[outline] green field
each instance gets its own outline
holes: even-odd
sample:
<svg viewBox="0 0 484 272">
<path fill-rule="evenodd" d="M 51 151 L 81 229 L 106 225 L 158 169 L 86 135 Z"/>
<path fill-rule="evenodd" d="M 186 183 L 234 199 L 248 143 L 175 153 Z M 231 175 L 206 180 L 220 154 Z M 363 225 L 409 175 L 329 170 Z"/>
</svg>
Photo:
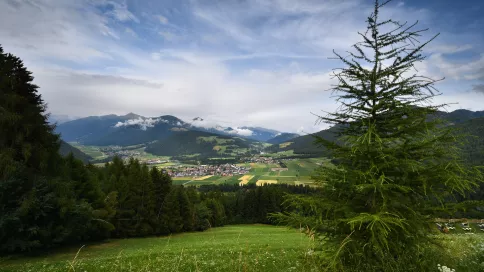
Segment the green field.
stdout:
<svg viewBox="0 0 484 272">
<path fill-rule="evenodd" d="M 100 147 L 94 146 L 88 146 L 82 145 L 76 142 L 69 142 L 69 144 L 76 148 L 77 148 L 83 152 L 84 153 L 90 156 L 94 159 L 96 160 L 101 159 L 103 159 L 107 157 L 104 153 L 99 150 Z"/>
<path fill-rule="evenodd" d="M 13 256 L 0 258 L 0 271 L 30 271 L 34 272 L 63 271 L 170 271 L 282 271 L 319 271 L 315 263 L 308 254 L 314 246 L 313 242 L 305 235 L 295 230 L 282 227 L 263 225 L 235 225 L 210 229 L 204 232 L 185 233 L 161 237 L 136 238 L 126 239 L 116 239 L 104 242 L 65 248 L 52 251 L 36 257 L 20 257 Z M 453 268 L 457 271 L 472 272 L 484 271 L 484 237 L 475 224 L 470 224 L 473 229 L 474 235 L 458 234 L 436 234 L 429 237 L 436 242 L 445 246 L 449 255 L 443 259 L 439 248 L 434 257 L 443 265 Z M 456 226 L 456 233 L 461 233 L 460 227 Z"/>
<path fill-rule="evenodd" d="M 313 266 L 305 259 L 305 254 L 312 246 L 311 242 L 304 234 L 282 227 L 259 225 L 237 225 L 211 229 L 204 232 L 187 233 L 164 237 L 121 239 L 98 244 L 87 245 L 82 248 L 75 259 L 76 254 L 80 247 L 74 247 L 56 251 L 41 257 L 34 257 L 6 258 L 0 259 L 0 271 L 7 271 L 118 271 L 253 271 L 312 271 Z"/>
<path fill-rule="evenodd" d="M 279 168 L 280 164 L 250 163 L 239 163 L 238 166 L 251 167 L 249 174 L 255 176 L 250 180 L 249 184 L 254 184 L 259 180 L 276 180 L 278 184 L 284 184 L 301 185 L 299 184 L 313 185 L 314 183 L 311 177 L 317 167 L 322 164 L 326 164 L 330 163 L 328 159 L 324 158 L 311 158 L 309 159 L 301 159 L 285 162 L 288 168 L 288 171 L 271 171 L 271 168 Z M 241 181 L 239 179 L 243 175 L 236 175 L 231 177 L 213 176 L 204 180 L 193 180 L 193 177 L 177 177 L 173 178 L 173 184 L 179 185 L 184 184 L 193 186 L 209 184 L 237 184 Z"/>
</svg>

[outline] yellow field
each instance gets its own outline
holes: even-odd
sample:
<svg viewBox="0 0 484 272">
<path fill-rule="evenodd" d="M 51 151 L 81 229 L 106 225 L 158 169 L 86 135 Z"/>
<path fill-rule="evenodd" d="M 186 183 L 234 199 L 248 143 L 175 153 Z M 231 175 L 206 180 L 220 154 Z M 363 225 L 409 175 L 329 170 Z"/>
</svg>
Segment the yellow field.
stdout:
<svg viewBox="0 0 484 272">
<path fill-rule="evenodd" d="M 213 176 L 214 175 L 208 175 L 204 176 L 194 179 L 195 180 L 204 180 L 209 178 Z"/>
<path fill-rule="evenodd" d="M 255 176 L 251 175 L 245 175 L 238 179 L 239 181 L 240 179 L 239 185 L 242 186 L 248 184 L 248 182 Z"/>
<path fill-rule="evenodd" d="M 262 186 L 266 184 L 276 184 L 279 182 L 276 180 L 259 180 L 256 182 L 256 186 Z"/>
</svg>

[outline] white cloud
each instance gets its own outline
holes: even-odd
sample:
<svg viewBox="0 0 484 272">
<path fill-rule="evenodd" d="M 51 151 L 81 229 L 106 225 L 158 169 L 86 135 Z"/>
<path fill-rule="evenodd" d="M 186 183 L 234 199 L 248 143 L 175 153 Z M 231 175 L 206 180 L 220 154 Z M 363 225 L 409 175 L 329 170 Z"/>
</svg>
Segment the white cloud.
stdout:
<svg viewBox="0 0 484 272">
<path fill-rule="evenodd" d="M 249 136 L 253 135 L 254 132 L 252 130 L 245 128 L 235 127 L 231 127 L 231 129 L 228 129 L 228 127 L 221 126 L 217 121 L 204 119 L 202 120 L 196 119 L 198 120 L 193 120 L 191 124 L 192 126 L 197 127 L 208 129 L 215 129 L 222 132 L 229 134 L 244 136 Z"/>
<path fill-rule="evenodd" d="M 470 80 L 476 80 L 484 78 L 484 52 L 478 58 L 472 61 L 461 62 L 451 61 L 446 58 L 441 54 L 435 54 L 431 56 L 429 60 L 441 74 L 447 77 L 457 80 L 463 80 L 461 79 Z"/>
<path fill-rule="evenodd" d="M 182 4 L 174 7 L 148 0 L 141 5 L 132 2 L 97 0 L 51 0 L 17 2 L 0 0 L 0 40 L 6 51 L 18 55 L 34 73 L 35 83 L 39 85 L 41 94 L 53 113 L 80 116 L 133 112 L 148 116 L 173 115 L 189 121 L 195 116 L 218 117 L 218 121 L 202 123 L 197 126 L 213 127 L 225 120 L 239 133 L 252 133 L 238 128 L 247 125 L 261 126 L 294 133 L 300 126 L 307 133 L 315 132 L 326 125 L 314 124 L 317 119 L 312 113 L 337 109 L 334 100 L 327 91 L 333 82 L 329 76 L 331 69 L 340 66 L 339 62 L 327 59 L 333 48 L 342 53 L 359 40 L 356 31 L 365 29 L 364 20 L 371 8 L 371 2 L 357 0 L 337 1 L 304 0 L 298 1 L 289 0 L 207 1 L 193 0 L 186 6 Z M 430 75 L 448 76 L 449 80 L 462 82 L 481 79 L 479 73 L 483 58 L 462 63 L 451 62 L 446 55 L 473 50 L 482 50 L 478 43 L 457 39 L 451 43 L 437 41 L 428 51 L 435 54 L 419 66 L 420 71 Z M 421 19 L 425 21 L 428 11 L 411 8 L 408 3 L 398 8 L 394 6 L 387 7 L 384 13 L 405 20 Z M 462 99 L 463 104 L 478 108 L 476 97 L 469 96 Z M 104 13 L 96 7 L 108 5 L 110 9 Z M 458 88 L 472 88 L 473 84 L 459 84 Z M 453 94 L 447 98 L 459 100 L 461 95 Z M 138 36 L 135 40 L 125 34 Z"/>
<path fill-rule="evenodd" d="M 133 126 L 140 126 L 138 127 L 142 130 L 147 130 L 147 128 L 150 128 L 155 126 L 160 120 L 159 118 L 154 118 L 156 119 L 150 118 L 144 119 L 140 117 L 141 118 L 127 120 L 123 122 L 118 122 L 114 127 Z"/>
<path fill-rule="evenodd" d="M 108 12 L 108 14 L 109 14 L 118 20 L 122 22 L 129 21 L 135 21 L 133 22 L 139 23 L 140 22 L 138 18 L 133 13 L 129 11 L 126 2 L 121 2 L 121 3 L 114 1 L 107 1 L 105 4 L 111 5 L 113 7 L 112 11 Z"/>
<path fill-rule="evenodd" d="M 230 132 L 229 130 L 228 133 L 231 134 L 243 136 L 249 136 L 253 135 L 254 132 L 252 130 L 248 129 L 244 129 L 236 127 L 237 128 L 233 128 Z"/>
</svg>

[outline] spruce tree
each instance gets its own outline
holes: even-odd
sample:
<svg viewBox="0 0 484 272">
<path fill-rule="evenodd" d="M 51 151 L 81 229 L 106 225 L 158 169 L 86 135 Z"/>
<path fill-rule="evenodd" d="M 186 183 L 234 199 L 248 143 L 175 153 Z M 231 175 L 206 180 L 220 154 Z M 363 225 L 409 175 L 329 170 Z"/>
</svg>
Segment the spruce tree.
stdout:
<svg viewBox="0 0 484 272">
<path fill-rule="evenodd" d="M 141 175 L 138 181 L 138 185 L 140 189 L 140 202 L 138 206 L 138 223 L 137 221 L 138 229 L 138 234 L 142 235 L 146 235 L 153 234 L 156 224 L 155 209 L 154 186 L 150 175 L 148 166 L 144 163 L 141 168 Z"/>
<path fill-rule="evenodd" d="M 162 207 L 161 216 L 161 233 L 176 233 L 181 231 L 183 227 L 183 219 L 180 210 L 180 205 L 178 197 L 180 188 L 180 186 L 174 186 L 165 197 L 164 203 Z"/>
<path fill-rule="evenodd" d="M 163 171 L 159 171 L 156 167 L 153 167 L 150 172 L 150 174 L 154 188 L 155 210 L 155 216 L 157 221 L 159 221 L 161 217 L 161 213 L 163 204 L 166 196 L 169 192 L 172 184 L 171 177 L 167 173 Z"/>
<path fill-rule="evenodd" d="M 290 201 L 299 210 L 306 210 L 305 214 L 295 212 L 278 217 L 292 225 L 307 224 L 314 232 L 323 234 L 325 241 L 322 245 L 324 264 L 328 271 L 428 271 L 432 258 L 420 259 L 425 244 L 434 226 L 432 222 L 436 211 L 445 210 L 449 204 L 445 201 L 456 194 L 465 195 L 477 183 L 478 173 L 465 167 L 460 157 L 458 141 L 451 127 L 435 117 L 438 110 L 447 105 L 432 105 L 432 98 L 440 94 L 434 87 L 437 80 L 419 74 L 414 65 L 424 60 L 423 49 L 435 36 L 420 44 L 417 40 L 426 30 L 415 30 L 416 24 L 399 23 L 391 19 L 381 19 L 380 10 L 391 1 L 383 2 L 376 0 L 373 13 L 367 18 L 367 29 L 360 34 L 362 41 L 354 45 L 347 57 L 335 52 L 336 59 L 342 62 L 343 68 L 334 70 L 334 78 L 338 81 L 333 90 L 341 107 L 336 111 L 320 117 L 320 120 L 338 127 L 338 140 L 332 142 L 319 137 L 318 142 L 330 151 L 337 165 L 320 167 L 314 178 L 321 190 L 320 194 L 306 197 L 295 197 Z"/>
<path fill-rule="evenodd" d="M 8 179 L 17 169 L 21 165 L 25 167 L 25 171 L 35 174 L 52 174 L 54 171 L 53 167 L 59 155 L 57 153 L 60 145 L 58 136 L 53 133 L 53 126 L 49 125 L 47 121 L 46 107 L 38 91 L 38 87 L 32 83 L 33 77 L 29 71 L 24 67 L 23 63 L 19 58 L 12 55 L 4 53 L 2 47 L 0 47 L 0 150 L 0 178 L 4 179 Z"/>
<path fill-rule="evenodd" d="M 59 155 L 59 136 L 53 133 L 53 128 L 47 121 L 46 107 L 38 91 L 38 87 L 32 83 L 33 78 L 20 59 L 10 54 L 5 54 L 0 46 L 0 251 L 26 251 L 90 239 L 97 233 L 105 230 L 104 226 L 96 224 L 93 215 L 93 205 L 103 206 L 102 193 L 95 179 L 91 179 L 84 165 L 71 156 L 64 160 Z"/>
<path fill-rule="evenodd" d="M 195 220 L 193 204 L 190 201 L 186 192 L 185 188 L 181 186 L 178 191 L 178 199 L 180 211 L 180 216 L 182 217 L 183 225 L 182 231 L 192 231 L 194 228 L 194 222 Z"/>
</svg>

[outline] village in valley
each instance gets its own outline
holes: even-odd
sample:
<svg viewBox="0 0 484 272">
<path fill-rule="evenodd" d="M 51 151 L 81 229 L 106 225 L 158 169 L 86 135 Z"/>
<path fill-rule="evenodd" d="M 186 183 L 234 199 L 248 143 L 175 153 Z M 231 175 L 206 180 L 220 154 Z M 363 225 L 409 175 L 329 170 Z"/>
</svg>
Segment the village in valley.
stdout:
<svg viewBox="0 0 484 272">
<path fill-rule="evenodd" d="M 251 168 L 249 167 L 238 166 L 233 164 L 224 164 L 222 165 L 202 165 L 190 167 L 177 166 L 167 167 L 166 170 L 168 174 L 172 177 L 198 177 L 202 176 L 215 175 L 224 177 L 226 176 L 243 175 L 248 174 Z"/>
</svg>

